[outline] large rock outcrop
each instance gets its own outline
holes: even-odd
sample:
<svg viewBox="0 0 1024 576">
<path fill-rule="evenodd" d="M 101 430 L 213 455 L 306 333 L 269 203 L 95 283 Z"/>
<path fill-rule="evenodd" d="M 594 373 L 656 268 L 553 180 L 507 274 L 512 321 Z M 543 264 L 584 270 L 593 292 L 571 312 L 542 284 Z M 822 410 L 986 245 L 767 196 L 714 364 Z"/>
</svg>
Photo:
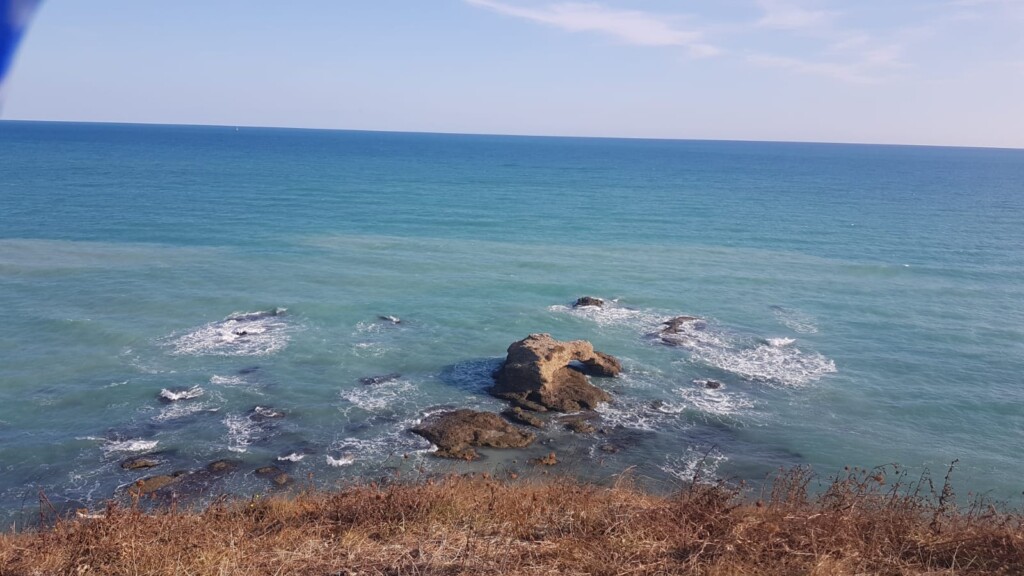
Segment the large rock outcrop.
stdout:
<svg viewBox="0 0 1024 576">
<path fill-rule="evenodd" d="M 438 447 L 436 455 L 443 457 L 470 460 L 478 459 L 479 455 L 472 447 L 513 448 L 526 447 L 535 440 L 535 435 L 515 427 L 496 414 L 465 409 L 460 409 L 432 415 L 410 430 L 425 438 Z"/>
<path fill-rule="evenodd" d="M 564 412 L 572 412 L 596 408 L 599 403 L 611 401 L 609 394 L 589 382 L 586 375 L 610 377 L 620 373 L 621 363 L 612 356 L 596 351 L 590 343 L 585 341 L 559 341 L 546 334 L 533 334 L 511 345 L 505 362 L 495 375 L 496 385 L 490 389 L 491 394 L 510 401 L 524 408 L 533 410 L 548 409 Z"/>
</svg>

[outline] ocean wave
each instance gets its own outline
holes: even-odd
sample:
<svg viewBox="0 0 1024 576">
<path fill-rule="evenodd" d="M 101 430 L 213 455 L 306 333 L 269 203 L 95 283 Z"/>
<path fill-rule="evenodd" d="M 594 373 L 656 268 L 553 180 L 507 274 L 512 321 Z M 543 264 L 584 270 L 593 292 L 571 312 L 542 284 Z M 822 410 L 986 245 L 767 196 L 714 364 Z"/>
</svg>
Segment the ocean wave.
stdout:
<svg viewBox="0 0 1024 576">
<path fill-rule="evenodd" d="M 234 414 L 236 415 L 229 415 L 224 418 L 223 423 L 227 428 L 228 434 L 228 450 L 239 453 L 243 453 L 247 451 L 249 446 L 254 442 L 257 434 L 260 430 L 259 424 L 247 416 Z"/>
<path fill-rule="evenodd" d="M 350 454 L 346 454 L 340 456 L 336 458 L 329 455 L 326 456 L 326 461 L 329 466 L 334 467 L 341 467 L 350 465 L 355 462 L 355 456 Z"/>
<path fill-rule="evenodd" d="M 795 338 L 761 338 L 734 332 L 705 317 L 672 315 L 652 310 L 625 308 L 606 303 L 604 307 L 591 306 L 574 308 L 562 305 L 550 306 L 550 310 L 592 320 L 603 325 L 616 324 L 634 329 L 641 335 L 654 341 L 688 350 L 691 354 L 691 359 L 754 381 L 787 386 L 801 386 L 837 371 L 835 363 L 823 355 L 813 352 L 805 353 L 795 345 Z M 804 331 L 817 330 L 810 322 L 811 318 L 794 310 L 772 307 L 777 313 Z"/>
<path fill-rule="evenodd" d="M 664 464 L 659 466 L 660 469 L 675 479 L 688 483 L 693 481 L 708 483 L 713 482 L 717 479 L 716 474 L 720 465 L 729 459 L 715 447 L 702 453 L 691 446 L 684 454 L 667 456 Z"/>
<path fill-rule="evenodd" d="M 368 412 L 379 412 L 387 410 L 394 410 L 411 402 L 411 397 L 417 390 L 415 384 L 410 381 L 401 378 L 397 378 L 372 385 L 361 385 L 344 390 L 339 393 L 340 397 L 351 405 Z"/>
<path fill-rule="evenodd" d="M 698 387 L 680 388 L 673 391 L 683 400 L 683 407 L 718 416 L 731 416 L 742 413 L 754 407 L 754 403 L 746 397 L 736 393 L 727 392 L 722 388 Z M 673 406 L 667 402 L 665 406 Z"/>
<path fill-rule="evenodd" d="M 101 449 L 105 454 L 110 455 L 115 453 L 130 452 L 146 452 L 154 450 L 160 441 L 156 440 L 132 439 L 125 439 L 123 440 L 95 437 L 90 436 L 78 438 L 84 440 L 98 441 L 102 442 Z"/>
<path fill-rule="evenodd" d="M 665 317 L 648 310 L 643 310 L 619 306 L 616 300 L 607 300 L 603 306 L 585 306 L 575 307 L 564 305 L 555 305 L 547 307 L 549 311 L 566 314 L 579 318 L 588 320 L 602 326 L 623 326 L 639 328 L 654 329 Z"/>
<path fill-rule="evenodd" d="M 197 398 L 204 394 L 204 389 L 198 386 L 194 386 L 190 388 L 172 390 L 167 388 L 162 389 L 158 396 L 162 401 L 173 402 Z"/>
<path fill-rule="evenodd" d="M 213 375 L 208 382 L 212 385 L 225 386 L 231 387 L 234 386 L 243 386 L 249 384 L 246 380 L 240 376 L 227 376 Z"/>
<path fill-rule="evenodd" d="M 220 321 L 207 324 L 170 340 L 174 354 L 181 355 L 261 356 L 272 354 L 287 346 L 292 326 L 283 318 L 286 308 L 276 308 L 268 311 L 234 313 Z"/>
<path fill-rule="evenodd" d="M 204 403 L 174 403 L 161 410 L 157 415 L 153 417 L 153 420 L 159 422 L 167 422 L 187 417 L 196 414 L 204 412 L 211 413 L 215 413 L 219 411 L 220 407 L 213 407 Z"/>
<path fill-rule="evenodd" d="M 621 400 L 614 403 L 602 403 L 594 410 L 600 415 L 602 425 L 612 428 L 620 427 L 648 432 L 656 432 L 664 430 L 665 414 L 652 411 L 648 403 L 626 402 Z"/>
<path fill-rule="evenodd" d="M 300 453 L 292 452 L 285 455 L 279 456 L 277 458 L 278 461 L 293 462 L 298 462 L 304 459 L 306 455 Z"/>
<path fill-rule="evenodd" d="M 693 350 L 693 359 L 735 374 L 752 381 L 795 387 L 803 386 L 837 370 L 835 362 L 819 353 L 805 353 L 793 346 L 778 347 L 766 343 L 752 347 L 701 347 Z"/>
</svg>

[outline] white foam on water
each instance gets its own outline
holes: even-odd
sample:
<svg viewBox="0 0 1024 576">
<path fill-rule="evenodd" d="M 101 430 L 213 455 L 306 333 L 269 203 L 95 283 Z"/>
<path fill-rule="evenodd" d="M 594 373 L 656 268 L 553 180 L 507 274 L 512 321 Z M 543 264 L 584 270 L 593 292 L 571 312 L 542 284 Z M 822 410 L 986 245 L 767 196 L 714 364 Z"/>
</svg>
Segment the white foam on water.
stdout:
<svg viewBox="0 0 1024 576">
<path fill-rule="evenodd" d="M 277 411 L 271 408 L 260 406 L 255 406 L 253 410 L 253 414 L 265 418 L 279 418 L 284 416 L 284 412 Z"/>
<path fill-rule="evenodd" d="M 326 456 L 326 463 L 332 467 L 341 467 L 350 465 L 355 462 L 355 456 L 350 454 L 346 454 L 335 458 L 329 455 Z"/>
<path fill-rule="evenodd" d="M 214 413 L 219 411 L 219 407 L 210 407 L 205 404 L 195 403 L 183 404 L 179 403 L 175 403 L 161 410 L 157 415 L 153 417 L 153 420 L 159 422 L 165 422 L 183 418 L 195 414 L 202 412 L 207 412 Z"/>
<path fill-rule="evenodd" d="M 194 387 L 184 390 L 174 391 L 167 389 L 162 389 L 159 395 L 162 398 L 171 402 L 175 402 L 183 400 L 198 398 L 204 394 L 204 390 L 199 386 L 192 386 Z"/>
<path fill-rule="evenodd" d="M 803 334 L 813 334 L 818 332 L 818 327 L 816 323 L 816 319 L 812 316 L 799 310 L 778 306 L 773 306 L 772 311 L 777 321 L 796 332 Z"/>
<path fill-rule="evenodd" d="M 410 381 L 399 378 L 372 385 L 361 385 L 344 390 L 339 393 L 340 397 L 355 406 L 369 412 L 378 412 L 399 407 L 410 402 L 410 395 L 417 391 L 417 387 Z"/>
<path fill-rule="evenodd" d="M 246 416 L 242 415 L 227 415 L 223 421 L 228 430 L 228 450 L 234 452 L 243 453 L 247 451 L 248 447 L 255 439 L 255 435 L 259 432 L 260 428 L 258 424 Z"/>
<path fill-rule="evenodd" d="M 294 452 L 286 455 L 276 457 L 278 461 L 298 462 L 305 458 L 305 454 L 295 453 Z"/>
<path fill-rule="evenodd" d="M 716 448 L 706 452 L 701 452 L 691 447 L 687 449 L 684 454 L 676 456 L 667 456 L 665 464 L 658 466 L 662 471 L 679 480 L 687 483 L 695 480 L 702 482 L 710 483 L 715 481 L 717 471 L 721 464 L 729 459 Z"/>
<path fill-rule="evenodd" d="M 235 313 L 220 321 L 207 324 L 180 336 L 174 337 L 169 341 L 175 355 L 261 356 L 276 353 L 288 345 L 292 326 L 282 317 L 286 309 L 276 308 L 268 311 Z"/>
<path fill-rule="evenodd" d="M 122 452 L 146 452 L 155 449 L 159 442 L 158 440 L 129 439 L 125 440 L 116 440 L 91 436 L 76 438 L 82 440 L 102 441 L 101 449 L 106 455 Z"/>
<path fill-rule="evenodd" d="M 211 385 L 226 386 L 230 387 L 233 386 L 243 386 L 248 384 L 246 380 L 239 376 L 227 376 L 213 375 L 209 381 Z"/>
<path fill-rule="evenodd" d="M 209 395 L 206 400 L 202 401 L 188 402 L 173 402 L 165 404 L 153 418 L 154 421 L 161 422 L 171 421 L 204 412 L 215 413 L 220 410 L 219 403 L 223 403 L 224 398 L 215 392 Z"/>
<path fill-rule="evenodd" d="M 681 322 L 673 332 L 660 333 L 661 339 L 666 343 L 690 349 L 697 349 L 709 347 L 726 347 L 731 344 L 730 335 L 703 319 L 696 318 L 692 321 Z M 664 321 L 660 325 L 659 330 L 666 328 Z"/>
<path fill-rule="evenodd" d="M 762 344 L 751 348 L 717 347 L 703 347 L 692 352 L 694 359 L 733 373 L 750 380 L 771 384 L 793 387 L 803 386 L 837 370 L 835 362 L 818 353 L 805 353 L 793 346 L 778 347 L 767 344 Z"/>
<path fill-rule="evenodd" d="M 654 432 L 661 430 L 665 421 L 665 415 L 651 410 L 648 404 L 634 403 L 629 403 L 622 401 L 617 401 L 613 403 L 602 403 L 595 410 L 601 417 L 602 426 L 613 427 L 619 426 L 630 429 Z"/>
<path fill-rule="evenodd" d="M 620 307 L 613 302 L 602 307 L 591 306 L 574 308 L 562 305 L 549 306 L 549 310 L 588 319 L 602 325 L 621 325 L 634 328 L 644 335 L 690 351 L 692 359 L 738 375 L 750 380 L 786 386 L 803 386 L 825 375 L 837 371 L 835 362 L 818 353 L 805 353 L 795 346 L 795 340 L 790 338 L 774 338 L 760 341 L 760 345 L 750 346 L 751 338 L 731 333 L 707 319 L 696 317 L 679 323 L 671 333 L 662 332 L 674 316 L 649 310 L 639 310 Z M 776 306 L 772 309 L 779 320 L 797 332 L 809 333 L 818 332 L 813 317 L 797 310 Z M 705 407 L 712 407 L 705 399 Z"/>
<path fill-rule="evenodd" d="M 356 356 L 364 358 L 371 357 L 379 357 L 384 355 L 390 348 L 381 342 L 358 342 L 353 345 L 353 351 Z"/>
<path fill-rule="evenodd" d="M 741 413 L 754 407 L 754 403 L 746 397 L 736 393 L 731 393 L 721 388 L 716 389 L 695 387 L 679 388 L 674 390 L 684 402 L 683 408 L 689 407 L 698 411 L 719 416 L 731 416 Z M 677 405 L 667 404 L 666 406 L 678 407 Z"/>
<path fill-rule="evenodd" d="M 374 334 L 381 333 L 387 326 L 379 322 L 375 322 L 361 321 L 356 324 L 354 335 L 369 334 Z"/>
<path fill-rule="evenodd" d="M 641 310 L 618 306 L 615 301 L 605 301 L 604 307 L 588 306 L 575 307 L 563 305 L 555 305 L 547 307 L 549 311 L 567 314 L 583 319 L 592 321 L 602 326 L 619 326 L 634 327 L 640 329 L 652 330 L 666 318 L 647 310 Z"/>
<path fill-rule="evenodd" d="M 732 333 L 709 321 L 696 318 L 691 321 L 681 322 L 673 333 L 660 333 L 660 340 L 690 351 L 692 359 L 738 375 L 746 379 L 786 386 L 801 386 L 818 379 L 823 375 L 838 371 L 833 361 L 818 353 L 805 353 L 795 346 L 795 338 L 781 338 L 757 339 Z"/>
</svg>

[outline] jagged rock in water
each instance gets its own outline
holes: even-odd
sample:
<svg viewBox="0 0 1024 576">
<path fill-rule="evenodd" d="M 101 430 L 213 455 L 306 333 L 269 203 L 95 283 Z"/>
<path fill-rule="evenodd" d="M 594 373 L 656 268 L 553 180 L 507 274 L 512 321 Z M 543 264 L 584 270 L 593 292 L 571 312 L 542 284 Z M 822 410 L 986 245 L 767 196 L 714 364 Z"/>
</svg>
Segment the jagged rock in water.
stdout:
<svg viewBox="0 0 1024 576">
<path fill-rule="evenodd" d="M 401 377 L 401 373 L 389 373 L 387 374 L 371 376 L 358 379 L 360 384 L 369 386 L 387 383 L 397 380 Z"/>
<path fill-rule="evenodd" d="M 589 382 L 586 375 L 610 377 L 621 373 L 621 364 L 612 356 L 596 351 L 590 343 L 582 340 L 572 341 L 559 341 L 546 334 L 533 334 L 511 345 L 505 362 L 495 375 L 496 385 L 489 390 L 491 394 L 511 401 L 525 408 L 529 408 L 529 403 L 543 406 L 556 411 L 571 412 L 595 408 L 600 403 L 612 400 L 609 394 Z"/>
<path fill-rule="evenodd" d="M 125 460 L 120 463 L 121 468 L 128 470 L 134 470 L 151 468 L 160 465 L 162 461 L 151 456 L 136 456 Z"/>
<path fill-rule="evenodd" d="M 556 453 L 552 451 L 548 455 L 532 460 L 533 463 L 541 465 L 549 466 L 553 466 L 559 462 L 557 458 Z"/>
<path fill-rule="evenodd" d="M 603 307 L 604 303 L 602 299 L 594 297 L 588 296 L 584 296 L 579 298 L 574 302 L 573 307 L 574 308 L 589 306 L 598 307 Z"/>
<path fill-rule="evenodd" d="M 519 407 L 518 406 L 502 411 L 501 415 L 514 423 L 530 426 L 541 429 L 545 428 L 545 422 L 539 417 L 528 413 Z"/>
<path fill-rule="evenodd" d="M 210 463 L 206 466 L 206 470 L 210 473 L 215 474 L 221 474 L 231 472 L 235 470 L 239 467 L 239 462 L 234 460 L 222 459 Z"/>
<path fill-rule="evenodd" d="M 271 465 L 259 468 L 255 470 L 255 474 L 268 479 L 277 486 L 284 486 L 288 484 L 292 481 L 291 477 L 285 472 L 276 466 Z"/>
<path fill-rule="evenodd" d="M 697 379 L 693 380 L 694 384 L 706 389 L 720 389 L 723 385 L 723 383 L 717 380 L 711 379 Z"/>
<path fill-rule="evenodd" d="M 589 421 L 594 417 L 590 415 L 575 415 L 568 417 L 564 417 L 559 420 L 565 427 L 567 429 L 573 432 L 584 434 L 591 434 L 596 431 L 596 427 Z"/>
<path fill-rule="evenodd" d="M 474 460 L 480 456 L 473 447 L 512 448 L 520 448 L 528 446 L 535 440 L 535 435 L 524 431 L 510 424 L 496 414 L 465 409 L 460 409 L 430 416 L 411 430 L 438 447 L 436 455 L 448 458 Z"/>
<path fill-rule="evenodd" d="M 148 495 L 178 482 L 189 473 L 185 471 L 177 471 L 169 475 L 160 475 L 143 478 L 135 482 L 128 490 L 133 494 L 143 496 Z"/>
</svg>

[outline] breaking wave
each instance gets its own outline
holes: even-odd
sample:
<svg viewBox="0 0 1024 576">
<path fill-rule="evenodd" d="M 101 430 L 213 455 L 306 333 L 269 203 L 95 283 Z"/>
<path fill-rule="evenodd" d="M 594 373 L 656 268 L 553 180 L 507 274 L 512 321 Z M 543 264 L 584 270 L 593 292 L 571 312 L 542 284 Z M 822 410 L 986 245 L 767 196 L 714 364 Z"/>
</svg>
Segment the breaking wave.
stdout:
<svg viewBox="0 0 1024 576">
<path fill-rule="evenodd" d="M 286 308 L 276 308 L 271 310 L 254 312 L 235 313 L 220 321 L 207 324 L 170 340 L 174 354 L 183 355 L 260 356 L 272 354 L 284 348 L 288 344 L 291 325 L 283 318 Z"/>
</svg>

